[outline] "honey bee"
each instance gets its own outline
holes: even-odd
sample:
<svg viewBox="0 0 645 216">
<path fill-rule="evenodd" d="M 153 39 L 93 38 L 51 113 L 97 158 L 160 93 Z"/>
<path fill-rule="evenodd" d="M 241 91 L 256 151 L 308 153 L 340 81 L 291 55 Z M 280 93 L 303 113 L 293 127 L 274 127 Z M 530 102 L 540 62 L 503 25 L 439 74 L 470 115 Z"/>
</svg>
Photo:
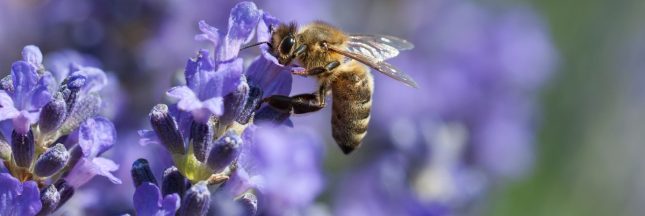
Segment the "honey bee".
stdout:
<svg viewBox="0 0 645 216">
<path fill-rule="evenodd" d="M 409 86 L 416 88 L 417 84 L 411 77 L 384 61 L 398 55 L 400 50 L 408 50 L 415 47 L 406 40 L 391 36 L 356 34 L 347 34 L 335 27 L 323 22 L 314 22 L 299 29 L 295 23 L 281 24 L 271 30 L 271 40 L 263 43 L 268 44 L 272 55 L 276 57 L 281 64 L 290 65 L 294 59 L 296 64 L 305 69 L 291 72 L 296 75 L 313 76 L 317 79 L 319 86 L 318 90 L 309 94 L 301 94 L 293 96 L 275 95 L 264 98 L 262 101 L 279 110 L 296 114 L 308 113 L 320 110 L 326 106 L 326 97 L 330 92 L 332 96 L 332 135 L 344 154 L 348 154 L 355 150 L 361 143 L 366 134 L 370 117 L 370 113 L 374 83 L 368 66 Z"/>
</svg>

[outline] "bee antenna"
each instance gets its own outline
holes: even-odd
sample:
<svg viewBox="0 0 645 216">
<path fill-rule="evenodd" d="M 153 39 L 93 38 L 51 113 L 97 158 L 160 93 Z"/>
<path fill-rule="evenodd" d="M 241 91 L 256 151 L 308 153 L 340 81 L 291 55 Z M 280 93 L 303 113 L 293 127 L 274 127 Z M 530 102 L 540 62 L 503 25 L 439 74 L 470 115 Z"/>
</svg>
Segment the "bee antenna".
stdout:
<svg viewBox="0 0 645 216">
<path fill-rule="evenodd" d="M 241 49 L 242 50 L 253 47 L 264 44 L 266 44 L 270 47 L 272 47 L 271 43 L 267 41 L 262 41 L 264 42 L 260 42 L 252 44 L 246 46 Z"/>
</svg>

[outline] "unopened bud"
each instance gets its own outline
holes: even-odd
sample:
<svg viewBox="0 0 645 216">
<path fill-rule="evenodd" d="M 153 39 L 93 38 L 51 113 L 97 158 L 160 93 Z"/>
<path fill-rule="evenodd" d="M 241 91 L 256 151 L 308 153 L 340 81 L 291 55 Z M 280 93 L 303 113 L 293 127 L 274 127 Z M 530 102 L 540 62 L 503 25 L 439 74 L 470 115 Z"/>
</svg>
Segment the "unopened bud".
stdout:
<svg viewBox="0 0 645 216">
<path fill-rule="evenodd" d="M 26 134 L 19 133 L 14 130 L 12 133 L 12 152 L 14 160 L 17 166 L 26 168 L 30 167 L 35 151 L 34 137 L 32 131 L 28 130 Z"/>
<path fill-rule="evenodd" d="M 236 90 L 230 93 L 224 97 L 224 111 L 223 115 L 219 119 L 219 125 L 228 125 L 238 118 L 243 111 L 246 103 L 248 99 L 249 87 L 250 86 L 246 83 L 246 79 L 242 75 L 242 82 L 238 85 Z"/>
<path fill-rule="evenodd" d="M 182 200 L 181 206 L 180 215 L 191 216 L 201 216 L 205 215 L 208 211 L 210 204 L 210 193 L 207 187 L 207 182 L 201 181 L 191 187 L 186 193 Z"/>
<path fill-rule="evenodd" d="M 212 142 L 214 134 L 213 126 L 213 122 L 209 120 L 207 123 L 202 123 L 195 121 L 192 122 L 190 132 L 190 142 L 193 147 L 194 154 L 197 160 L 204 162 L 208 153 L 208 149 Z"/>
<path fill-rule="evenodd" d="M 6 161 L 11 159 L 12 149 L 11 151 L 11 146 L 7 141 L 5 137 L 0 132 L 0 160 L 4 160 Z"/>
<path fill-rule="evenodd" d="M 246 216 L 252 216 L 256 215 L 257 211 L 257 202 L 258 202 L 257 198 L 254 194 L 250 193 L 246 192 L 248 193 L 244 193 L 244 195 L 239 198 L 235 200 L 239 205 L 241 207 L 242 213 L 239 215 Z"/>
<path fill-rule="evenodd" d="M 14 91 L 13 80 L 11 75 L 8 75 L 1 79 L 0 80 L 0 90 L 4 90 L 6 92 L 10 94 L 13 94 Z"/>
<path fill-rule="evenodd" d="M 153 129 L 159 137 L 161 144 L 165 146 L 168 151 L 175 154 L 185 154 L 186 150 L 183 141 L 183 137 L 179 130 L 178 124 L 173 117 L 169 113 L 167 105 L 163 104 L 157 104 L 152 110 L 149 115 L 151 123 Z"/>
<path fill-rule="evenodd" d="M 187 188 L 190 184 L 187 178 L 183 176 L 175 166 L 172 166 L 164 171 L 161 190 L 164 197 L 170 194 L 177 193 L 182 198 Z"/>
<path fill-rule="evenodd" d="M 149 166 L 148 160 L 141 158 L 135 161 L 132 165 L 131 173 L 133 181 L 135 188 L 142 184 L 144 182 L 149 182 L 158 185 L 158 184 Z"/>
<path fill-rule="evenodd" d="M 39 121 L 39 126 L 41 133 L 48 133 L 57 129 L 61 126 L 67 114 L 67 108 L 65 100 L 61 92 L 56 92 L 53 99 L 44 106 L 41 111 Z"/>
<path fill-rule="evenodd" d="M 78 96 L 80 90 L 85 84 L 86 79 L 85 76 L 77 75 L 68 78 L 65 86 L 67 91 L 65 96 L 68 111 L 74 111 L 73 109 L 78 100 L 79 96 L 79 94 Z"/>
<path fill-rule="evenodd" d="M 261 88 L 251 85 L 250 84 L 246 103 L 245 103 L 244 107 L 241 112 L 238 116 L 236 120 L 238 122 L 242 124 L 247 124 L 255 111 L 258 107 L 262 99 L 263 92 Z"/>
<path fill-rule="evenodd" d="M 242 143 L 242 139 L 233 130 L 229 130 L 221 137 L 215 142 L 211 148 L 209 155 L 207 159 L 207 163 L 208 167 L 215 171 L 216 173 L 221 171 L 229 165 L 233 161 L 237 158 L 240 153 L 240 148 Z"/>
<path fill-rule="evenodd" d="M 46 150 L 37 160 L 34 168 L 34 172 L 37 176 L 46 177 L 50 176 L 56 173 L 62 169 L 67 163 L 70 157 L 70 155 L 64 145 L 59 143 L 52 147 Z"/>
<path fill-rule="evenodd" d="M 52 212 L 57 208 L 61 198 L 59 192 L 53 184 L 47 187 L 41 191 L 40 195 L 40 199 L 42 204 L 42 208 L 38 214 L 40 216 L 48 215 Z"/>
<path fill-rule="evenodd" d="M 64 205 L 73 195 L 75 191 L 75 189 L 70 185 L 65 180 L 61 178 L 54 184 L 60 195 L 60 200 L 57 207 L 55 208 L 57 209 Z"/>
</svg>

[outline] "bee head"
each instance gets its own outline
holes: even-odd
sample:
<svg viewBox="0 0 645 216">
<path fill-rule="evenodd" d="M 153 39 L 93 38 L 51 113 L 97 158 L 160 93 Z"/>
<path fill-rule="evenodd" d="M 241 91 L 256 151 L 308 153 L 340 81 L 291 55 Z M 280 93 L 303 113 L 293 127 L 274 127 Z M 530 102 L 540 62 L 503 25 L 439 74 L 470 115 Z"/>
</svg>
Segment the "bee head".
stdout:
<svg viewBox="0 0 645 216">
<path fill-rule="evenodd" d="M 293 59 L 293 54 L 294 50 L 297 45 L 296 35 L 297 27 L 295 23 L 291 23 L 289 24 L 280 24 L 277 28 L 273 30 L 271 42 L 272 46 L 272 51 L 273 55 L 277 58 L 279 63 L 283 65 L 289 64 Z"/>
</svg>

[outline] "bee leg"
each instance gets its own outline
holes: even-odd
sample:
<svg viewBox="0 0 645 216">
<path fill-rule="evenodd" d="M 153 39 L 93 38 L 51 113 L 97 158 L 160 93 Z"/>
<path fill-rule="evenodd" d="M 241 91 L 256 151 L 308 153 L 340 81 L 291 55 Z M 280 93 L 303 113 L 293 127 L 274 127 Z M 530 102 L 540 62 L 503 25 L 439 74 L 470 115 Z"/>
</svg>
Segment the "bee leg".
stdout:
<svg viewBox="0 0 645 216">
<path fill-rule="evenodd" d="M 273 95 L 262 100 L 267 103 L 274 108 L 294 113 L 295 114 L 300 114 L 318 111 L 326 106 L 325 98 L 326 94 L 330 86 L 325 84 L 320 87 L 319 91 L 314 93 L 308 94 L 302 94 L 289 97 L 284 95 Z"/>
<path fill-rule="evenodd" d="M 332 61 L 328 63 L 323 67 L 317 67 L 311 68 L 307 70 L 301 71 L 294 71 L 291 73 L 298 75 L 307 76 L 311 76 L 320 74 L 326 72 L 331 71 L 340 66 L 340 62 L 336 61 Z"/>
</svg>

